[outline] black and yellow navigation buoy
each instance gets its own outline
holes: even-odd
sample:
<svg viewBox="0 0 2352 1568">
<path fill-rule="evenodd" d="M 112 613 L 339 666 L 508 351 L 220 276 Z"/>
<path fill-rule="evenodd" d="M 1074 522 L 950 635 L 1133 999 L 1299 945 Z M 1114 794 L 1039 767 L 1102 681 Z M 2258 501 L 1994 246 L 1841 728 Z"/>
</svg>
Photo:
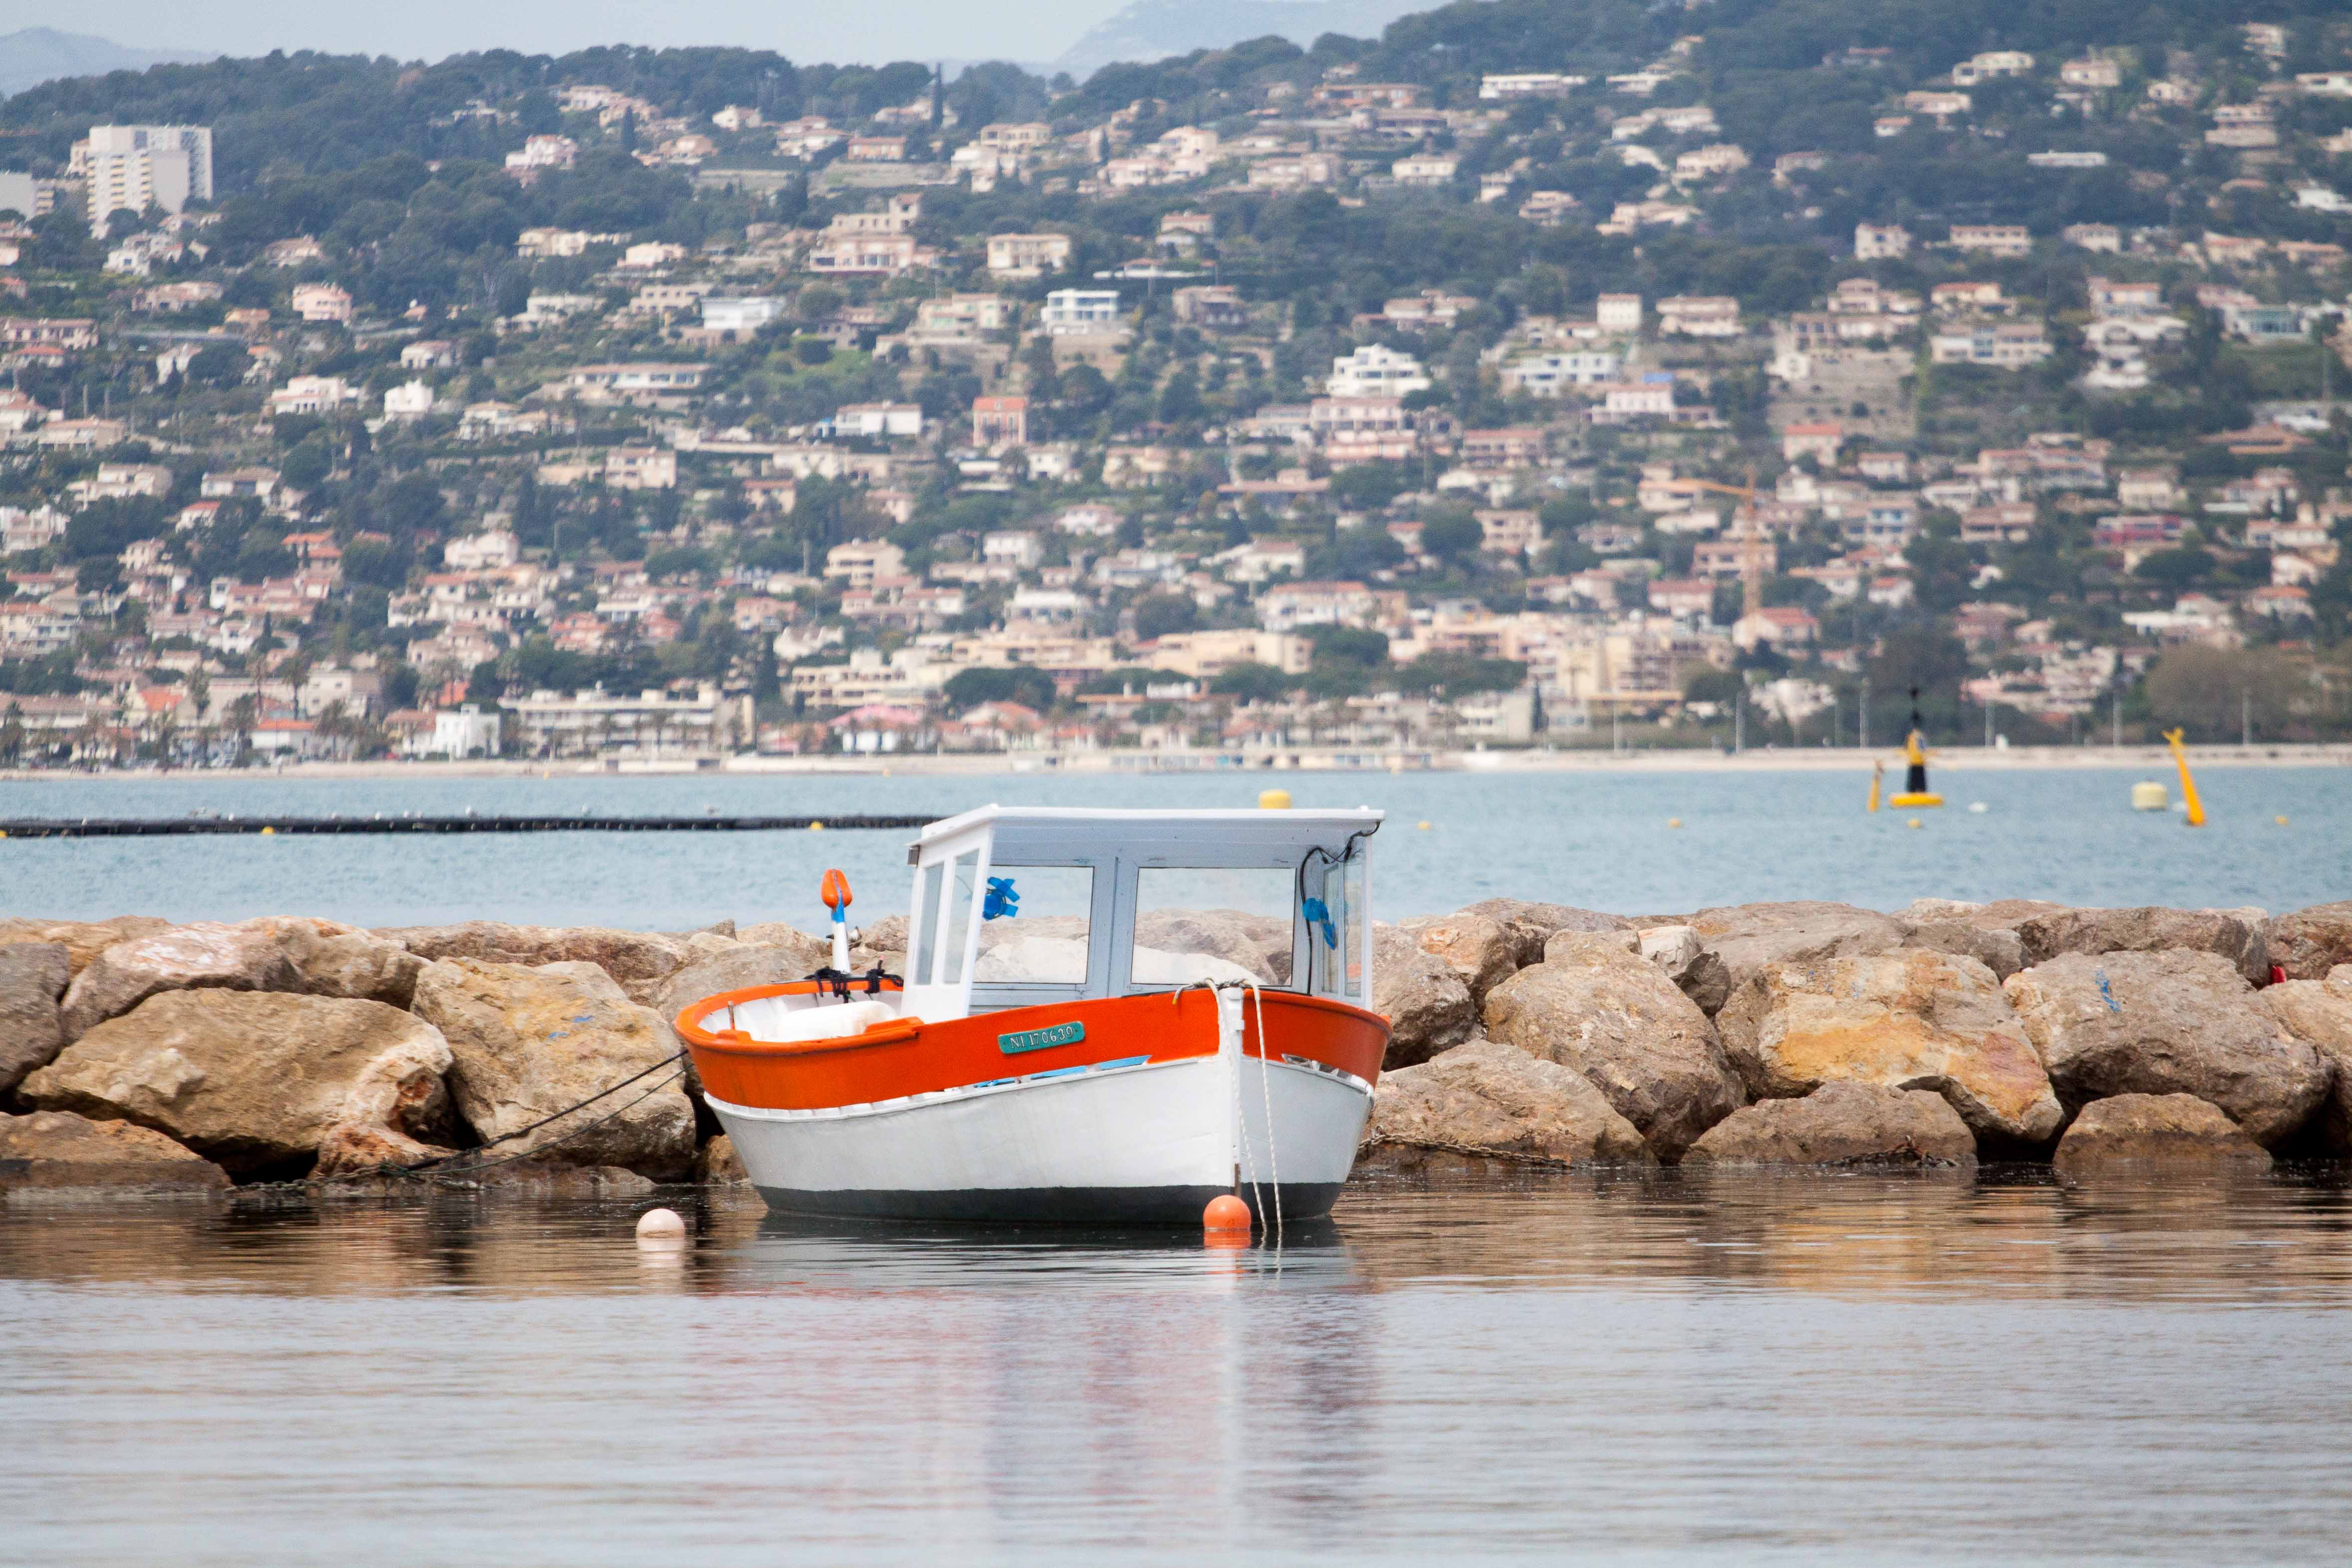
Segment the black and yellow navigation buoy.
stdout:
<svg viewBox="0 0 2352 1568">
<path fill-rule="evenodd" d="M 1928 753 L 1925 746 L 1923 733 L 1924 720 L 1918 707 L 1919 691 L 1916 687 L 1911 689 L 1913 706 L 1905 751 L 1907 770 L 1904 791 L 1892 796 L 1888 804 L 1897 808 L 1941 807 L 1943 798 L 1929 789 L 1927 768 Z"/>
</svg>

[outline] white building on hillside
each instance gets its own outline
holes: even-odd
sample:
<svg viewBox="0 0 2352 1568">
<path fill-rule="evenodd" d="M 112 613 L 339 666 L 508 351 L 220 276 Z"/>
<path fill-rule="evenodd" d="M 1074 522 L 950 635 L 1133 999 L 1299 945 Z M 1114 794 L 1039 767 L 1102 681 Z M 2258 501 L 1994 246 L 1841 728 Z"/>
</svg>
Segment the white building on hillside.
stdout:
<svg viewBox="0 0 2352 1568">
<path fill-rule="evenodd" d="M 1333 369 L 1324 390 L 1331 397 L 1394 396 L 1429 388 L 1433 384 L 1421 362 L 1414 356 L 1376 345 L 1366 345 L 1333 361 Z"/>
</svg>

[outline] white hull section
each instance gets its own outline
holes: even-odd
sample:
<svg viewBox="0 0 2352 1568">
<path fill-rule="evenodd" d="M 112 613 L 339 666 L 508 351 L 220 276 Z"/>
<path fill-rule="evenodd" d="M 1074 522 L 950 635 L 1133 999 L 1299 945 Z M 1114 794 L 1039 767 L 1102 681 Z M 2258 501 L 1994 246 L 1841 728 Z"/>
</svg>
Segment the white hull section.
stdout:
<svg viewBox="0 0 2352 1568">
<path fill-rule="evenodd" d="M 899 1217 L 1195 1220 L 1209 1196 L 1279 1182 L 1286 1218 L 1325 1213 L 1347 1177 L 1371 1100 L 1368 1086 L 1346 1074 L 1279 1061 L 1263 1073 L 1257 1060 L 1227 1055 L 1160 1064 L 1114 1065 L 1015 1079 L 870 1105 L 811 1111 L 782 1111 L 711 1102 L 755 1185 L 777 1206 L 805 1212 Z"/>
</svg>

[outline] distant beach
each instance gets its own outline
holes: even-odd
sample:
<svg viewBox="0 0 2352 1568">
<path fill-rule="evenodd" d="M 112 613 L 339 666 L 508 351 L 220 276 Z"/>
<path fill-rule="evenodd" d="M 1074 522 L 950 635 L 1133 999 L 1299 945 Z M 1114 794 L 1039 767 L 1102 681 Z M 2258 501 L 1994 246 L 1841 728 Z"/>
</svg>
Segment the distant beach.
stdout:
<svg viewBox="0 0 2352 1568">
<path fill-rule="evenodd" d="M 1730 752 L 1704 749 L 1546 749 L 1434 750 L 1391 752 L 1350 749 L 1301 747 L 1243 752 L 1107 750 L 1066 752 L 892 753 L 636 758 L 584 762 L 573 759 L 446 762 L 318 762 L 240 770 L 0 771 L 0 783 L 231 782 L 240 779 L 428 781 L 438 778 L 574 778 L 742 775 L 996 776 L 1312 773 L 1508 773 L 1605 771 L 1685 773 L 1866 771 L 1874 762 L 1897 765 L 1896 749 L 1754 748 Z M 1931 768 L 1958 772 L 2130 769 L 2172 777 L 2174 759 L 2164 746 L 1970 747 L 1931 748 Z M 2187 751 L 2191 766 L 2352 767 L 2352 744 L 2194 745 Z"/>
</svg>

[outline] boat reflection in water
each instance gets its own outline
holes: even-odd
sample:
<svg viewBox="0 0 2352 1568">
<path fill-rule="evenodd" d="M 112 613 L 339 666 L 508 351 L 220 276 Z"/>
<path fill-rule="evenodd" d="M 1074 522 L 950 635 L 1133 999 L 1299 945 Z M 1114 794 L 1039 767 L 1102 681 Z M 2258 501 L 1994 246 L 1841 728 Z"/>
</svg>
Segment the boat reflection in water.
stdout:
<svg viewBox="0 0 2352 1568">
<path fill-rule="evenodd" d="M 1424 1561 L 1433 1554 L 1808 1562 L 2336 1561 L 2352 1531 L 2352 1363 L 2341 1352 L 2352 1287 L 2352 1205 L 2336 1176 L 2071 1189 L 1997 1170 L 1974 1179 L 1460 1173 L 1359 1179 L 1323 1226 L 1286 1226 L 1281 1247 L 1208 1248 L 1196 1233 L 889 1226 L 764 1216 L 755 1202 L 688 1196 L 688 1245 L 662 1254 L 635 1245 L 633 1205 L 436 1200 L 251 1211 L 161 1205 L 0 1211 L 1 1420 L 13 1436 L 7 1556 L 47 1562 L 152 1560 L 200 1540 L 219 1562 L 372 1555 L 396 1538 L 404 1559 L 731 1563 L 903 1559 L 1035 1563 Z"/>
</svg>

